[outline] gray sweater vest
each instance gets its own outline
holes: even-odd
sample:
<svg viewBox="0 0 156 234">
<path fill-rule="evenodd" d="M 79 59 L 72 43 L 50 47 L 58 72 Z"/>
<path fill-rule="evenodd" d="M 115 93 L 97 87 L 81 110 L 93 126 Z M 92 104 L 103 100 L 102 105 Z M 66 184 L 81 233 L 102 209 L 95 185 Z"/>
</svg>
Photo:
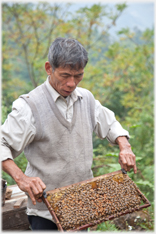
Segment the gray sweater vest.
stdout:
<svg viewBox="0 0 156 234">
<path fill-rule="evenodd" d="M 46 191 L 53 190 L 53 189 L 79 182 L 93 177 L 92 171 L 91 169 L 93 157 L 92 135 L 95 125 L 95 100 L 92 94 L 87 89 L 78 88 L 78 91 L 82 94 L 83 98 L 79 98 L 74 104 L 72 123 L 68 122 L 61 114 L 44 83 L 33 90 L 29 94 L 20 96 L 29 104 L 35 119 L 36 134 L 34 139 L 24 150 L 25 156 L 27 157 L 28 163 L 25 174 L 31 177 L 39 177 L 46 185 Z M 34 206 L 32 203 L 30 198 L 28 198 L 28 207 L 40 210 L 47 210 L 47 209 L 44 203 L 38 203 Z"/>
</svg>

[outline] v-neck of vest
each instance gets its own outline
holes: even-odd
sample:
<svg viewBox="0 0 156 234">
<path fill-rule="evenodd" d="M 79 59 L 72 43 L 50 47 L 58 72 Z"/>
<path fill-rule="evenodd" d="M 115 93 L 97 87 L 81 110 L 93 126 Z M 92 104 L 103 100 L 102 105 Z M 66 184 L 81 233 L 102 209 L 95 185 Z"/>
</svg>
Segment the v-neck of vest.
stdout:
<svg viewBox="0 0 156 234">
<path fill-rule="evenodd" d="M 73 115 L 72 120 L 71 122 L 67 121 L 61 113 L 53 99 L 50 94 L 48 88 L 47 89 L 45 82 L 42 87 L 43 89 L 44 94 L 45 94 L 49 104 L 51 108 L 55 114 L 57 118 L 63 126 L 65 126 L 68 130 L 72 131 L 72 129 L 73 129 L 77 114 L 77 110 L 76 105 L 77 105 L 77 101 L 74 103 L 73 108 Z"/>
</svg>

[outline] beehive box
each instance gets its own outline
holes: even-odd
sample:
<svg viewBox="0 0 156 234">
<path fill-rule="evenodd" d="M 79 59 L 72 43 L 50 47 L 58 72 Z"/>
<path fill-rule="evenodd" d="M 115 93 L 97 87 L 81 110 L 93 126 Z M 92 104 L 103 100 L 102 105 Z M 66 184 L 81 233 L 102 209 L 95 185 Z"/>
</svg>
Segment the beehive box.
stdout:
<svg viewBox="0 0 156 234">
<path fill-rule="evenodd" d="M 129 178 L 127 174 L 123 174 L 121 170 L 111 173 L 107 174 L 88 180 L 84 181 L 68 186 L 53 190 L 47 192 L 47 199 L 50 205 L 54 211 L 64 231 L 65 230 L 81 230 L 87 227 L 95 225 L 98 223 L 109 220 L 122 215 L 128 213 L 150 206 L 149 202 L 146 198 L 140 191 L 133 181 Z"/>
</svg>

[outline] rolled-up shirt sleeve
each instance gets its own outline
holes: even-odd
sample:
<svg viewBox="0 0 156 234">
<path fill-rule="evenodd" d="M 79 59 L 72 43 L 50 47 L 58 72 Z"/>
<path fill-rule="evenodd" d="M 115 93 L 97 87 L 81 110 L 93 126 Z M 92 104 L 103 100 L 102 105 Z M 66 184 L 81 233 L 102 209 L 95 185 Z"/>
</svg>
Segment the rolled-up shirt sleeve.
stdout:
<svg viewBox="0 0 156 234">
<path fill-rule="evenodd" d="M 36 129 L 34 125 L 34 121 L 35 121 L 30 108 L 26 102 L 21 97 L 14 102 L 12 107 L 12 111 L 8 116 L 6 120 L 2 126 L 1 127 L 1 161 L 3 161 L 10 158 L 10 159 L 14 159 L 16 157 L 23 151 L 26 146 L 27 145 L 32 142 L 36 133 Z"/>
<path fill-rule="evenodd" d="M 121 124 L 117 121 L 113 112 L 107 108 L 101 105 L 99 101 L 97 100 L 95 100 L 95 119 L 96 125 L 94 131 L 98 137 L 102 139 L 106 138 L 112 145 L 117 145 L 116 140 L 117 137 L 122 136 L 126 136 L 128 140 L 129 138 L 129 132 L 122 128 Z"/>
</svg>

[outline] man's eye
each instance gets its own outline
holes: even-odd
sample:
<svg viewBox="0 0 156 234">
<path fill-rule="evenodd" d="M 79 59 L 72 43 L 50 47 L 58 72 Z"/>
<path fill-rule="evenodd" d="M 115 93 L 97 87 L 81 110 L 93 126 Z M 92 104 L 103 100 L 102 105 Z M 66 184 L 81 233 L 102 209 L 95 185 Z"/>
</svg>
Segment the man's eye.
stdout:
<svg viewBox="0 0 156 234">
<path fill-rule="evenodd" d="M 76 78 L 80 79 L 82 76 L 83 75 L 77 75 Z"/>
</svg>

